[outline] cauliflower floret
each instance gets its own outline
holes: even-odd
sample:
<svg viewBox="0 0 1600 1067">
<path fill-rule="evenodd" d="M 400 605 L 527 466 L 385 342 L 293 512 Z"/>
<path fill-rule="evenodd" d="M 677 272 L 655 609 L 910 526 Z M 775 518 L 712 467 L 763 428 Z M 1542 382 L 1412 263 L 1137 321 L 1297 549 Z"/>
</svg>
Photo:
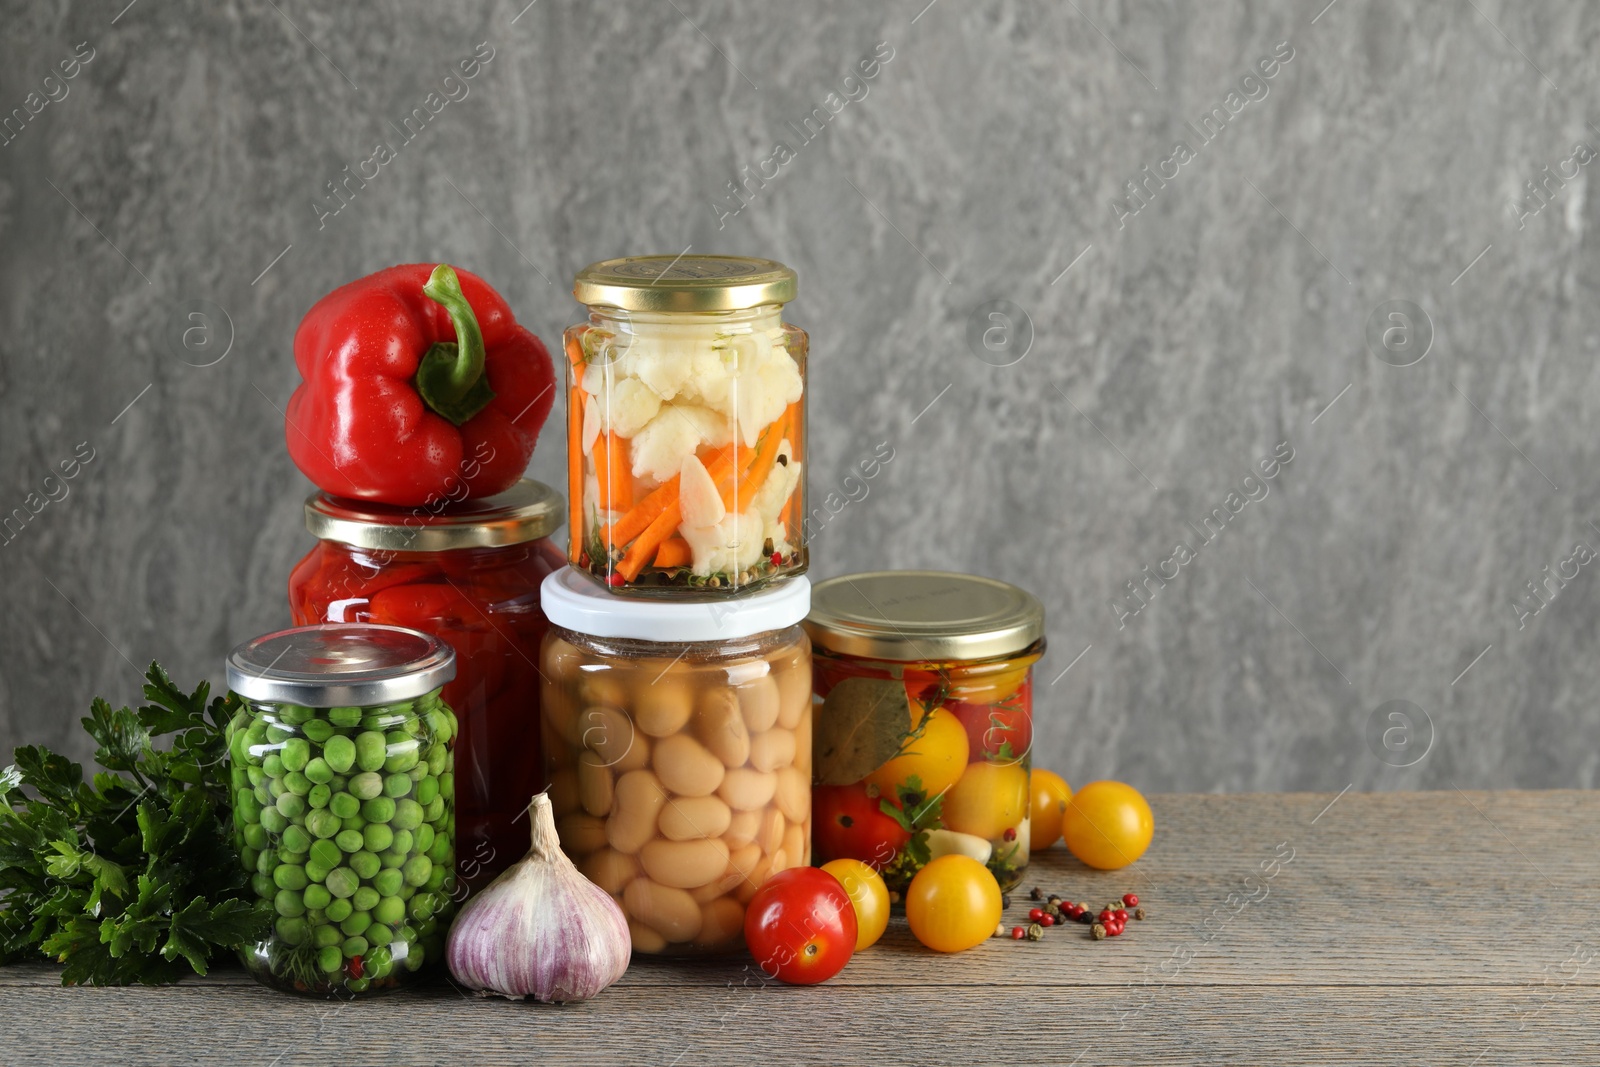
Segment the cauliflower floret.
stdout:
<svg viewBox="0 0 1600 1067">
<path fill-rule="evenodd" d="M 632 438 L 659 413 L 662 401 L 641 379 L 626 377 L 614 383 L 609 392 L 600 394 L 603 400 L 600 413 L 603 430 L 614 432 L 625 438 Z M 603 402 L 608 396 L 610 402 Z"/>
<path fill-rule="evenodd" d="M 764 521 L 754 510 L 741 513 L 729 513 L 721 522 L 711 526 L 691 527 L 686 524 L 680 528 L 680 533 L 690 545 L 693 555 L 693 574 L 703 577 L 716 573 L 737 573 L 752 566 L 760 559 L 766 535 Z"/>
<path fill-rule="evenodd" d="M 619 373 L 638 378 L 664 401 L 675 399 L 691 377 L 694 345 L 690 340 L 672 336 L 636 336 L 614 366 Z"/>
<path fill-rule="evenodd" d="M 731 441 L 731 431 L 726 420 L 715 412 L 695 405 L 673 403 L 663 405 L 655 416 L 631 439 L 632 471 L 635 476 L 662 482 L 679 473 L 684 459 L 695 452 L 703 444 L 719 447 Z"/>
<path fill-rule="evenodd" d="M 791 442 L 786 438 L 780 443 L 778 455 L 788 462 L 775 465 L 770 475 L 751 500 L 750 508 L 757 513 L 769 524 L 774 522 L 799 482 L 801 464 L 793 460 L 793 450 Z"/>
<path fill-rule="evenodd" d="M 762 430 L 778 418 L 788 406 L 799 399 L 804 388 L 797 364 L 784 348 L 772 349 L 772 358 L 748 368 L 734 380 L 730 393 L 739 435 L 747 447 L 754 447 Z"/>
</svg>

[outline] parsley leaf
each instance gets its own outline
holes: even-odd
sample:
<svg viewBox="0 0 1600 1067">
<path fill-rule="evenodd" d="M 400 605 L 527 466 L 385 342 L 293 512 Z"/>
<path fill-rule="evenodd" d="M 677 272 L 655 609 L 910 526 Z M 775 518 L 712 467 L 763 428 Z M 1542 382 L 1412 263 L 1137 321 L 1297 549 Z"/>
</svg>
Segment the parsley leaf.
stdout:
<svg viewBox="0 0 1600 1067">
<path fill-rule="evenodd" d="M 185 694 L 157 664 L 151 664 L 143 691 L 149 703 L 135 711 L 97 698 L 81 724 L 98 745 L 94 759 L 105 769 L 85 783 L 82 767 L 46 749 L 29 745 L 15 749 L 14 765 L 0 769 L 0 964 L 45 958 L 63 963 L 62 984 L 152 984 L 176 981 L 188 973 L 205 974 L 212 961 L 263 935 L 269 921 L 265 906 L 254 900 L 232 844 L 226 730 L 240 706 L 234 696 L 211 698 L 207 682 Z M 171 735 L 170 746 L 157 750 L 152 739 Z"/>
</svg>

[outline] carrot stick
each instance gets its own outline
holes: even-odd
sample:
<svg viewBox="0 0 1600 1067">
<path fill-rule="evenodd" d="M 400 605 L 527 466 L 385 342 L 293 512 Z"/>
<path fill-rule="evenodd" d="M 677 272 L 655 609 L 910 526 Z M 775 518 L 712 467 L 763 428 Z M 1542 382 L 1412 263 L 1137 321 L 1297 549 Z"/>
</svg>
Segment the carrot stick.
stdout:
<svg viewBox="0 0 1600 1067">
<path fill-rule="evenodd" d="M 791 443 L 790 462 L 800 462 L 803 445 L 801 438 L 801 412 L 798 402 L 791 405 L 787 413 L 787 433 Z M 786 533 L 792 533 L 790 525 L 796 499 L 799 495 L 799 482 L 786 499 L 780 515 L 779 520 Z"/>
<path fill-rule="evenodd" d="M 662 508 L 632 542 L 617 569 L 628 582 L 634 581 L 645 565 L 651 561 L 662 544 L 676 533 L 682 521 L 678 476 L 674 476 L 656 492 L 670 488 L 670 493 L 662 494 Z M 721 482 L 750 452 L 737 442 L 723 449 L 707 468 L 714 481 Z M 641 504 L 635 511 L 641 511 L 645 505 Z M 619 528 L 629 519 L 626 515 Z"/>
<path fill-rule="evenodd" d="M 568 396 L 568 473 L 569 515 L 569 561 L 575 564 L 581 559 L 583 548 L 583 502 L 584 476 L 582 447 L 581 443 L 584 394 L 581 388 L 574 385 Z M 569 339 L 568 345 L 569 351 L 573 345 Z"/>
<path fill-rule="evenodd" d="M 679 476 L 674 475 L 646 496 L 610 528 L 608 535 L 615 544 L 626 545 L 642 534 L 667 507 L 678 502 Z M 731 467 L 733 445 L 718 451 L 707 464 L 708 471 L 715 481 Z"/>
<path fill-rule="evenodd" d="M 599 509 L 603 511 L 616 511 L 632 507 L 632 475 L 628 457 L 628 444 L 626 439 L 622 438 L 612 431 L 597 439 L 595 460 L 598 485 Z"/>
<path fill-rule="evenodd" d="M 681 537 L 672 537 L 665 541 L 657 551 L 652 564 L 657 567 L 666 568 L 685 566 L 692 562 L 692 551 L 687 541 Z"/>
<path fill-rule="evenodd" d="M 759 444 L 755 458 L 745 476 L 733 487 L 735 496 L 730 500 L 725 493 L 725 501 L 731 510 L 742 513 L 748 508 L 752 499 L 765 483 L 775 464 L 781 442 L 789 422 L 789 411 L 787 410 L 770 425 Z"/>
<path fill-rule="evenodd" d="M 565 349 L 569 360 L 575 368 L 581 365 L 584 361 L 581 345 L 577 336 L 568 333 L 565 340 Z"/>
</svg>

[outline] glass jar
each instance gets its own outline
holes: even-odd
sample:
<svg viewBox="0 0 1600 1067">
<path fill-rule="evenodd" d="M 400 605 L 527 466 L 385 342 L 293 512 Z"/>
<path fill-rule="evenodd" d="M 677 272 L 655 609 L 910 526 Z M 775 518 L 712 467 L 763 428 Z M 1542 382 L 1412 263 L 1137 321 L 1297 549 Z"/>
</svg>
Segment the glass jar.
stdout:
<svg viewBox="0 0 1600 1067">
<path fill-rule="evenodd" d="M 269 903 L 275 917 L 269 936 L 241 950 L 242 961 L 259 981 L 281 990 L 328 997 L 346 997 L 408 985 L 427 964 L 441 961 L 456 889 L 453 739 L 458 725 L 440 690 L 455 675 L 456 654 L 439 638 L 404 628 L 355 624 L 304 627 L 266 635 L 235 648 L 226 663 L 228 685 L 244 704 L 227 726 L 236 846 L 256 897 Z"/>
<path fill-rule="evenodd" d="M 569 559 L 616 593 L 663 596 L 738 592 L 805 571 L 804 400 L 808 338 L 804 331 L 781 321 L 782 306 L 796 295 L 795 272 L 773 261 L 729 256 L 644 256 L 598 262 L 578 273 L 573 294 L 589 307 L 589 322 L 568 328 Z"/>
<path fill-rule="evenodd" d="M 742 948 L 744 907 L 769 874 L 809 863 L 811 819 L 811 646 L 799 624 L 809 605 L 809 584 L 803 577 L 737 601 L 619 603 L 570 568 L 545 580 L 542 596 L 553 626 L 544 646 L 543 737 L 551 800 L 563 849 L 587 877 L 615 896 L 629 918 L 634 953 L 692 956 L 733 952 Z"/>
<path fill-rule="evenodd" d="M 314 494 L 305 504 L 306 526 L 320 540 L 294 568 L 288 587 L 294 624 L 368 622 L 413 628 L 445 639 L 456 651 L 458 670 L 443 696 L 459 717 L 461 729 L 455 750 L 461 773 L 457 798 L 459 871 L 463 893 L 491 879 L 526 853 L 527 827 L 519 824 L 528 800 L 540 787 L 541 763 L 538 752 L 539 650 L 547 625 L 537 596 L 541 581 L 565 562 L 548 537 L 561 522 L 561 494 L 537 482 L 525 479 L 505 493 L 481 499 L 416 508 L 396 508 Z"/>
<path fill-rule="evenodd" d="M 838 577 L 816 585 L 806 628 L 815 649 L 814 690 L 820 701 L 815 725 L 815 845 L 819 860 L 854 857 L 880 868 L 891 889 L 902 890 L 931 857 L 956 852 L 985 862 L 1004 890 L 1015 886 L 1028 863 L 1032 711 L 1032 666 L 1043 653 L 1043 607 L 1033 595 L 1001 581 L 942 572 L 890 571 Z"/>
</svg>

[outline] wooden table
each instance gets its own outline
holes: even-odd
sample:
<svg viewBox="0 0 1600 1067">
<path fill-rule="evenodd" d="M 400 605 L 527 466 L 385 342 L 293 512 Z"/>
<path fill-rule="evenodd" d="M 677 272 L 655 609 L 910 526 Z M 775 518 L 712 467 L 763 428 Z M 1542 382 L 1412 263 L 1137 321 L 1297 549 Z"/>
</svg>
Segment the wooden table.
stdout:
<svg viewBox="0 0 1600 1067">
<path fill-rule="evenodd" d="M 1466 793 L 1154 797 L 1157 840 L 1139 865 L 1120 873 L 1089 872 L 1057 848 L 1034 863 L 1006 918 L 1024 923 L 1030 885 L 1095 903 L 1135 890 L 1151 915 L 1118 939 L 1094 943 L 1081 926 L 1051 928 L 1040 943 L 996 939 L 960 956 L 938 956 L 919 947 L 898 919 L 884 939 L 823 987 L 769 985 L 742 960 L 680 964 L 637 960 L 622 982 L 588 1004 L 556 1007 L 463 997 L 442 979 L 425 989 L 343 1006 L 269 993 L 238 969 L 160 989 L 62 989 L 54 969 L 33 965 L 0 970 L 0 1064 L 242 1064 L 601 1063 L 605 1064 L 934 1063 L 1176 1064 L 1205 1063 L 1583 1064 L 1600 1062 L 1600 932 L 1600 792 Z"/>
</svg>

